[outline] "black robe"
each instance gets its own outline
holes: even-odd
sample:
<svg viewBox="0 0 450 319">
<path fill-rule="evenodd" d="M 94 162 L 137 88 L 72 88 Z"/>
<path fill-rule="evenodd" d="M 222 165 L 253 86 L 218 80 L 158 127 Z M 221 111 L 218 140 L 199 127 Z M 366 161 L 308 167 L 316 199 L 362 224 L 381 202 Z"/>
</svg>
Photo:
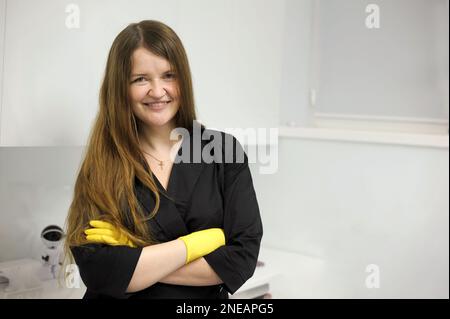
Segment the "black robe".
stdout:
<svg viewBox="0 0 450 319">
<path fill-rule="evenodd" d="M 256 266 L 263 230 L 259 209 L 246 154 L 237 140 L 231 135 L 219 131 L 205 130 L 212 136 L 207 140 L 199 141 L 202 150 L 218 133 L 222 138 L 221 155 L 214 149 L 210 150 L 215 159 L 212 163 L 204 162 L 202 158 L 200 163 L 192 163 L 194 153 L 193 138 L 183 141 L 178 154 L 179 156 L 187 146 L 191 149 L 190 163 L 174 163 L 167 187 L 167 193 L 174 201 L 170 200 L 164 196 L 160 196 L 160 207 L 155 217 L 147 222 L 153 236 L 160 242 L 167 242 L 195 231 L 216 227 L 224 229 L 226 245 L 203 257 L 222 280 L 224 284 L 209 286 L 186 286 L 157 283 L 143 290 L 133 293 L 125 293 L 143 248 L 94 244 L 70 248 L 79 269 L 81 277 L 87 288 L 85 298 L 228 298 L 228 292 L 232 294 L 252 276 Z M 135 189 L 138 200 L 147 213 L 151 212 L 155 204 L 153 193 L 136 178 Z M 225 148 L 225 138 L 232 140 L 235 148 L 230 162 L 229 148 Z M 240 150 L 244 155 L 244 161 L 237 162 L 237 155 Z M 161 192 L 166 192 L 155 176 L 153 176 Z"/>
</svg>

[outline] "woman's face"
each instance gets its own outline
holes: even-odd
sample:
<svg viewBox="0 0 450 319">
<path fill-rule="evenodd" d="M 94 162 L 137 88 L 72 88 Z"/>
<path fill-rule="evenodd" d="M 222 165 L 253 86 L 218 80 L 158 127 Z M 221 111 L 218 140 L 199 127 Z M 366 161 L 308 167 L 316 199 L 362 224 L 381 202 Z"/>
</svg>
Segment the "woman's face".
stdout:
<svg viewBox="0 0 450 319">
<path fill-rule="evenodd" d="M 176 74 L 170 70 L 170 63 L 165 59 L 156 55 L 144 48 L 137 48 L 132 55 L 132 69 L 130 81 L 129 92 L 132 104 L 132 109 L 135 116 L 143 123 L 150 128 L 154 128 L 168 125 L 175 126 L 175 116 L 179 108 L 179 91 Z"/>
</svg>

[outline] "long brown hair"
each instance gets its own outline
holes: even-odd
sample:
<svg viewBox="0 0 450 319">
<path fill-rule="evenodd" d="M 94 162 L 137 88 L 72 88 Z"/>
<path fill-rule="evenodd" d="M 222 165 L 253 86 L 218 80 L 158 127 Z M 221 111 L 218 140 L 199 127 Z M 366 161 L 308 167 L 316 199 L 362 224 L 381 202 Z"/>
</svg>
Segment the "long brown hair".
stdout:
<svg viewBox="0 0 450 319">
<path fill-rule="evenodd" d="M 129 94 L 129 87 L 131 71 L 131 56 L 137 48 L 143 47 L 168 61 L 176 74 L 180 95 L 180 107 L 175 117 L 177 127 L 183 127 L 190 130 L 196 117 L 191 75 L 186 53 L 180 39 L 170 27 L 158 21 L 147 20 L 131 24 L 118 34 L 113 43 L 108 56 L 104 78 L 101 86 L 99 100 L 99 111 L 94 124 L 75 185 L 73 198 L 66 221 L 66 253 L 70 254 L 70 247 L 86 244 L 84 230 L 89 227 L 89 221 L 95 219 L 105 220 L 122 230 L 137 245 L 144 246 L 156 243 L 149 231 L 145 221 L 154 216 L 158 212 L 160 199 L 156 184 L 146 161 L 140 149 L 138 133 L 140 124 L 133 114 Z M 154 195 L 156 206 L 150 215 L 146 214 L 139 205 L 134 190 L 135 177 L 139 179 Z"/>
</svg>

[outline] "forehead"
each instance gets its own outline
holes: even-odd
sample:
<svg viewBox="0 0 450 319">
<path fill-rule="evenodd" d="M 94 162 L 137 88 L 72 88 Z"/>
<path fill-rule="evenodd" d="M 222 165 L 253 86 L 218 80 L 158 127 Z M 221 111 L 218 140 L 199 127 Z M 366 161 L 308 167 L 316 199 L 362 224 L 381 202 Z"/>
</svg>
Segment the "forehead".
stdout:
<svg viewBox="0 0 450 319">
<path fill-rule="evenodd" d="M 131 58 L 132 66 L 132 74 L 156 74 L 165 72 L 170 70 L 171 66 L 169 62 L 164 58 L 156 55 L 147 49 L 143 48 L 137 48 L 133 53 Z"/>
</svg>

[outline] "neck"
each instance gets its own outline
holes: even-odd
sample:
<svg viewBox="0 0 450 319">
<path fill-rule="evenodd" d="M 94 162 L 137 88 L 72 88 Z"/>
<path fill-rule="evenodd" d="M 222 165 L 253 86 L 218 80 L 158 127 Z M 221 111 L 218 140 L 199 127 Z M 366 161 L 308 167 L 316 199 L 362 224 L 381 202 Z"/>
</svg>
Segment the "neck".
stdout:
<svg viewBox="0 0 450 319">
<path fill-rule="evenodd" d="M 171 148 L 177 141 L 171 140 L 170 135 L 171 131 L 175 128 L 175 123 L 170 122 L 162 126 L 154 127 L 147 126 L 143 126 L 140 131 L 140 138 L 141 146 L 145 150 L 154 151 L 152 152 L 161 153 L 165 152 Z"/>
</svg>

